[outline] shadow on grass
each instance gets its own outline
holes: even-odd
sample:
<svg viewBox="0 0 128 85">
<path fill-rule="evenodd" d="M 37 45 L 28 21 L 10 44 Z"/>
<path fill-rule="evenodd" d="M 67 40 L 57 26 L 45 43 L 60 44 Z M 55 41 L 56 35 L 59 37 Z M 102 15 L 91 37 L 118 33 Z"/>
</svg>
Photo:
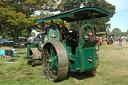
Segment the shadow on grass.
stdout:
<svg viewBox="0 0 128 85">
<path fill-rule="evenodd" d="M 18 58 L 23 58 L 28 54 L 22 53 L 17 53 L 14 55 L 14 59 L 15 57 Z"/>
<path fill-rule="evenodd" d="M 82 80 L 90 77 L 94 77 L 91 75 L 91 72 L 87 72 L 79 73 L 69 72 L 66 78 L 64 79 L 66 80 L 70 78 L 71 77 L 75 78 L 79 80 Z"/>
<path fill-rule="evenodd" d="M 124 48 L 128 48 L 128 47 L 122 47 Z"/>
<path fill-rule="evenodd" d="M 90 72 L 77 73 L 73 72 L 69 72 L 67 76 L 65 76 L 67 77 L 63 79 L 58 81 L 53 81 L 57 83 L 65 80 L 69 80 L 70 77 L 72 77 L 78 80 L 82 80 L 88 78 L 93 77 L 95 76 L 90 75 Z"/>
<path fill-rule="evenodd" d="M 17 60 L 19 59 L 17 59 L 11 58 L 13 59 L 8 59 L 8 62 L 13 62 Z"/>
<path fill-rule="evenodd" d="M 114 50 L 122 50 L 120 49 L 117 47 L 118 48 L 114 48 Z M 124 47 L 122 48 L 127 49 L 128 47 Z"/>
</svg>

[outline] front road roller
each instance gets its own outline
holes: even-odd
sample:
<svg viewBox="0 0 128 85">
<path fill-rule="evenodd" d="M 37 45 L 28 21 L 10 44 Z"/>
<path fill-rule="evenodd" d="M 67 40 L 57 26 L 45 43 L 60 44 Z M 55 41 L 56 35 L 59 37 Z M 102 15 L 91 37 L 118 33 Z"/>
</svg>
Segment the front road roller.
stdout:
<svg viewBox="0 0 128 85">
<path fill-rule="evenodd" d="M 64 79 L 66 76 L 68 72 L 68 66 L 69 68 L 68 64 L 69 65 L 67 52 L 65 48 L 61 42 L 57 41 L 51 41 L 53 42 L 49 42 L 45 43 L 44 47 L 42 49 L 41 59 L 44 73 L 46 77 L 50 80 L 54 81 L 58 81 Z"/>
</svg>

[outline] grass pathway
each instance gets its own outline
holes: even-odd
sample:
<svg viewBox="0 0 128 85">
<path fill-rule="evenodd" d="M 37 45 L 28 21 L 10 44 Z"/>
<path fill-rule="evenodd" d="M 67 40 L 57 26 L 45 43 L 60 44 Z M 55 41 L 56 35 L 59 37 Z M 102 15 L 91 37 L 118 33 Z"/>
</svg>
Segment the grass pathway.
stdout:
<svg viewBox="0 0 128 85">
<path fill-rule="evenodd" d="M 86 75 L 82 74 L 72 74 L 65 79 L 65 80 L 58 82 L 52 82 L 46 79 L 43 73 L 42 68 L 41 66 L 31 67 L 30 66 L 26 64 L 26 60 L 23 59 L 23 55 L 22 54 L 18 55 L 18 58 L 15 58 L 15 59 L 14 63 L 8 64 L 2 63 L 6 60 L 2 58 L 0 58 L 0 85 L 128 85 L 128 48 L 128 43 L 124 42 L 123 43 L 123 50 L 117 50 L 118 48 L 118 42 L 114 42 L 114 44 L 110 45 L 102 45 L 100 48 L 99 54 L 100 56 L 100 61 L 99 66 L 97 70 L 97 74 L 96 77 L 87 77 Z"/>
</svg>

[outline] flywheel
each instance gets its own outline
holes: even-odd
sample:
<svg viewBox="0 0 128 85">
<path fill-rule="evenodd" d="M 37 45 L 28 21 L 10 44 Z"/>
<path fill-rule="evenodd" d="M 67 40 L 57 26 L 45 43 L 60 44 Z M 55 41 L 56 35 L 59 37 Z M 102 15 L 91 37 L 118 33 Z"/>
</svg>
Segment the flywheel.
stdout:
<svg viewBox="0 0 128 85">
<path fill-rule="evenodd" d="M 66 76 L 68 72 L 69 66 L 67 65 L 69 65 L 67 52 L 65 48 L 61 42 L 57 41 L 51 41 L 53 42 L 49 42 L 45 43 L 42 49 L 41 56 L 42 65 L 45 76 L 50 80 L 55 81 L 63 80 Z"/>
</svg>

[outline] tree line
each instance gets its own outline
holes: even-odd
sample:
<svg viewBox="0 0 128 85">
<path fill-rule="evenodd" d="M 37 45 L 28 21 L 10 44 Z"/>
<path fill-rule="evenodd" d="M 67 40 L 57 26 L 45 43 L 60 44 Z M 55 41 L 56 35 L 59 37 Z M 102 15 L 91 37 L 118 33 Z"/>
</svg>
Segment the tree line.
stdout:
<svg viewBox="0 0 128 85">
<path fill-rule="evenodd" d="M 128 34 L 128 28 L 126 32 L 122 32 L 119 28 L 115 28 L 112 30 L 113 31 L 109 33 L 111 34 L 115 34 L 119 36 L 127 36 Z"/>
<path fill-rule="evenodd" d="M 85 6 L 86 7 L 96 7 L 101 8 L 108 11 L 110 14 L 110 16 L 104 18 L 98 19 L 97 19 L 93 22 L 98 31 L 104 31 L 109 28 L 110 28 L 110 23 L 107 22 L 111 20 L 110 19 L 115 13 L 115 6 L 109 3 L 105 0 L 70 0 L 0 0 L 0 35 L 5 35 L 6 37 L 14 39 L 15 42 L 17 42 L 19 37 L 21 36 L 24 37 L 28 37 L 33 29 L 39 31 L 41 27 L 40 28 L 40 23 L 37 23 L 37 20 L 41 18 L 43 16 L 37 15 L 35 15 L 36 11 L 43 11 L 45 15 L 44 16 L 44 17 L 47 16 L 51 15 L 50 11 L 51 12 L 59 11 L 62 12 Z M 69 23 L 73 25 L 75 24 L 71 23 Z"/>
</svg>

